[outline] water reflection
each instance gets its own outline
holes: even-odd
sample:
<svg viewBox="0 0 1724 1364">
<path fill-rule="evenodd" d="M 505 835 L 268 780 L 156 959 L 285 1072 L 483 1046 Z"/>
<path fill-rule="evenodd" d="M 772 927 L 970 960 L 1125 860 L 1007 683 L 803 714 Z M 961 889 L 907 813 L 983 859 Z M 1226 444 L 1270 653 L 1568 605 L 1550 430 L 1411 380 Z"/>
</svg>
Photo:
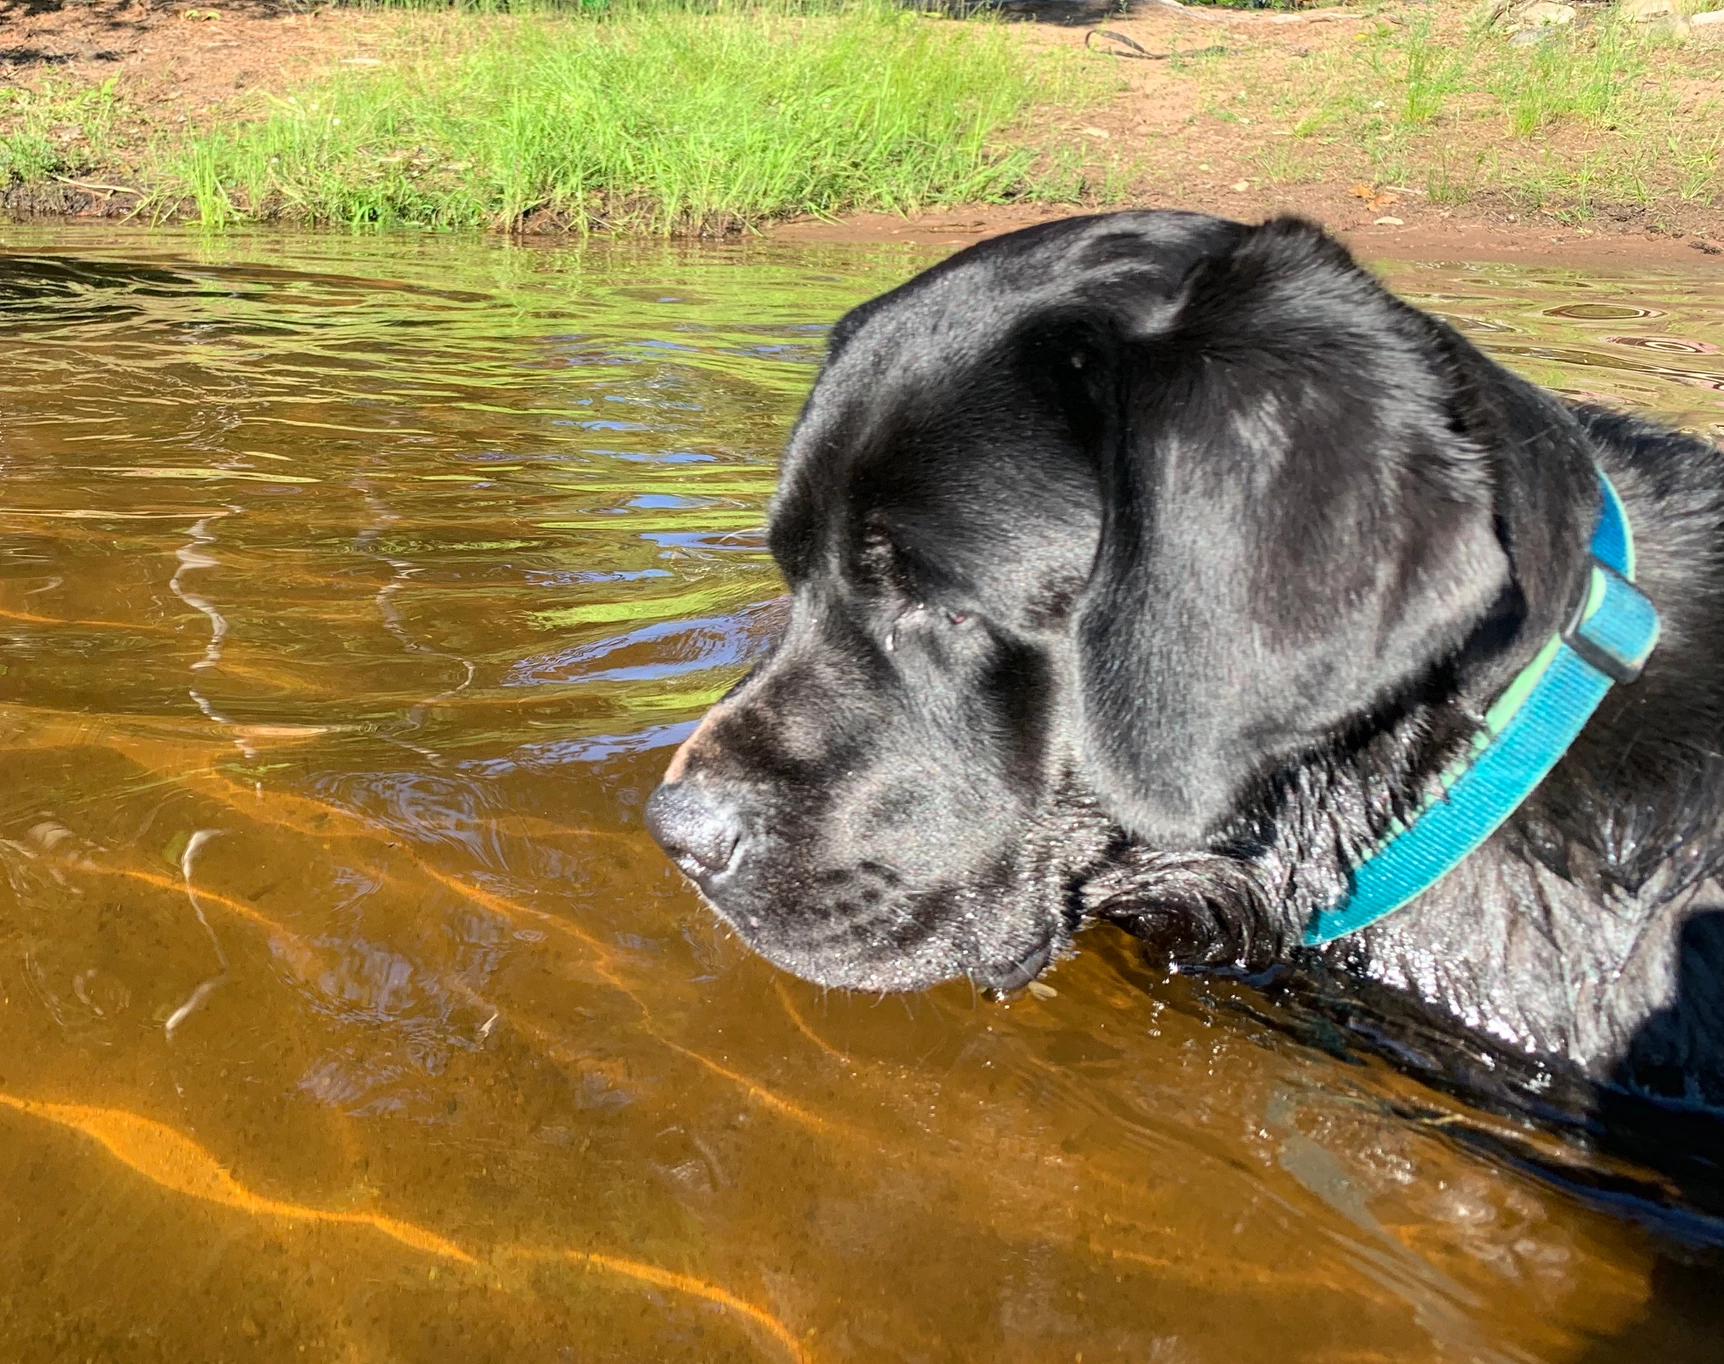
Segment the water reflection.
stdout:
<svg viewBox="0 0 1724 1364">
<path fill-rule="evenodd" d="M 639 806 L 669 751 L 777 632 L 784 607 L 759 532 L 780 446 L 833 315 L 926 262 L 911 251 L 686 247 L 537 249 L 446 238 L 241 240 L 8 229 L 0 256 L 0 522 L 0 1216 L 0 1342 L 9 1358 L 837 1359 L 1592 1359 L 1650 1319 L 1667 1358 L 1711 1341 L 1676 1251 L 1596 1192 L 1617 1165 L 1441 1095 L 1272 1012 L 1248 991 L 1147 974 L 1121 940 L 1093 932 L 1042 994 L 994 1006 L 959 988 L 888 1001 L 824 994 L 763 967 L 719 933 L 639 830 Z M 1536 378 L 1724 434 L 1716 344 L 1724 292 L 1713 274 L 1607 278 L 1534 267 L 1393 266 L 1394 283 Z"/>
</svg>

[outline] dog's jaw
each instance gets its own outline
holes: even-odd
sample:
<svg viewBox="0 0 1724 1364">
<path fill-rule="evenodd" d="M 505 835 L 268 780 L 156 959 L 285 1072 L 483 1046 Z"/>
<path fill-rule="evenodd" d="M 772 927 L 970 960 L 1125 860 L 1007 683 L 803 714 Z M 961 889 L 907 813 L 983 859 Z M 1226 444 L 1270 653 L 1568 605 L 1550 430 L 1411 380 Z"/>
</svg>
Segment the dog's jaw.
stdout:
<svg viewBox="0 0 1724 1364">
<path fill-rule="evenodd" d="M 843 923 L 824 938 L 774 929 L 765 916 L 724 906 L 696 883 L 697 892 L 707 908 L 756 954 L 777 967 L 823 987 L 873 993 L 911 992 L 965 978 L 981 989 L 1004 993 L 1024 987 L 1072 949 L 1072 927 L 1063 915 L 1051 914 L 1043 922 L 1014 924 L 1008 940 L 982 944 L 952 930 L 953 923 L 963 924 L 961 911 L 912 944 L 905 942 L 886 921 Z"/>
</svg>

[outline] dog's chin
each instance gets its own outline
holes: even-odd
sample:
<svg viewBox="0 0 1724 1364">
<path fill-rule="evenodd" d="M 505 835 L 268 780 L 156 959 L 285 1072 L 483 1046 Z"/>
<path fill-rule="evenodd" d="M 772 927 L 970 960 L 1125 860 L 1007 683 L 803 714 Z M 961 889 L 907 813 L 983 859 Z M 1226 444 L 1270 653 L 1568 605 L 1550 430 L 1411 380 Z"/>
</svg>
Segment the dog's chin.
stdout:
<svg viewBox="0 0 1724 1364">
<path fill-rule="evenodd" d="M 984 948 L 964 950 L 955 942 L 952 928 L 938 925 L 920 941 L 879 948 L 870 947 L 867 923 L 823 925 L 818 935 L 798 932 L 766 913 L 728 909 L 703 890 L 700 898 L 754 952 L 777 967 L 822 987 L 877 993 L 915 992 L 952 980 L 967 979 L 980 989 L 1003 994 L 1024 987 L 1052 964 L 1070 944 L 1070 934 L 1063 921 L 1050 923 L 1021 922 Z"/>
</svg>

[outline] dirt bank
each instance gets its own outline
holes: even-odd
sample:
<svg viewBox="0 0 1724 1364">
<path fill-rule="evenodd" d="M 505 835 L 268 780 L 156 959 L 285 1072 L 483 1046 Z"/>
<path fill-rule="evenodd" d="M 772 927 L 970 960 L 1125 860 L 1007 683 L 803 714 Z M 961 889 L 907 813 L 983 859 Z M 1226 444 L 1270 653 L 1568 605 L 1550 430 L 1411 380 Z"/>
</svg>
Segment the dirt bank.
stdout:
<svg viewBox="0 0 1724 1364">
<path fill-rule="evenodd" d="M 1092 203 L 1194 208 L 1246 219 L 1293 211 L 1323 222 L 1369 255 L 1513 258 L 1557 252 L 1578 259 L 1724 268 L 1724 213 L 1709 190 L 1643 176 L 1632 199 L 1600 192 L 1596 180 L 1565 193 L 1560 185 L 1530 194 L 1513 169 L 1530 157 L 1565 166 L 1610 156 L 1612 129 L 1561 123 L 1524 138 L 1482 120 L 1461 91 L 1449 113 L 1366 136 L 1355 115 L 1325 113 L 1364 38 L 1383 44 L 1397 62 L 1399 35 L 1411 25 L 1429 24 L 1433 51 L 1464 42 L 1467 7 L 1378 6 L 1297 14 L 1177 11 L 1143 0 L 1137 14 L 1105 21 L 1106 38 L 1084 25 L 1023 24 L 1020 39 L 1111 72 L 1116 93 L 1088 109 L 1052 111 L 1052 123 L 1068 144 L 1113 167 L 1113 180 L 1090 191 Z M 204 7 L 120 0 L 0 0 L 0 91 L 110 87 L 117 113 L 90 169 L 0 187 L 0 209 L 14 217 L 133 215 L 145 200 L 137 166 L 151 139 L 187 127 L 210 127 L 245 118 L 276 96 L 338 69 L 377 64 L 403 18 L 374 11 L 307 9 L 296 0 L 243 0 Z M 890 240 L 951 245 L 1082 208 L 1082 204 L 1022 204 L 937 211 L 908 218 L 878 215 L 779 224 L 767 230 L 782 240 Z M 1673 125 L 1711 118 L 1724 91 L 1724 42 L 1670 47 L 1643 86 L 1659 83 Z M 1401 182 L 1431 159 L 1441 137 L 1464 140 L 1493 171 L 1461 190 Z M 555 231 L 556 221 L 528 219 L 530 225 Z"/>
<path fill-rule="evenodd" d="M 1574 186 L 1539 186 L 1524 169 L 1537 161 L 1585 167 L 1639 150 L 1620 145 L 1627 129 L 1559 119 L 1519 138 L 1503 118 L 1491 118 L 1464 77 L 1451 71 L 1451 98 L 1423 119 L 1346 120 L 1346 94 L 1335 84 L 1399 62 L 1476 59 L 1479 9 L 1471 4 L 1363 6 L 1287 13 L 1176 9 L 1143 0 L 1136 15 L 1107 20 L 1102 27 L 1034 25 L 1029 40 L 1083 52 L 1088 60 L 1111 63 L 1124 87 L 1107 105 L 1070 119 L 1073 134 L 1131 157 L 1136 167 L 1129 198 L 1134 205 L 1177 206 L 1251 220 L 1288 212 L 1314 218 L 1370 254 L 1508 259 L 1558 250 L 1577 259 L 1724 265 L 1724 211 L 1709 185 L 1683 188 L 1647 175 L 1635 195 L 1599 193 L 1607 177 Z M 1715 148 L 1724 118 L 1724 31 L 1707 27 L 1704 39 L 1655 47 L 1637 83 L 1648 103 L 1644 131 L 1655 117 L 1668 129 L 1697 132 Z M 1428 167 L 1458 143 L 1467 147 L 1472 166 L 1493 169 L 1466 186 L 1434 182 Z M 1031 216 L 1021 211 L 984 209 L 972 214 L 933 215 L 903 236 L 957 223 L 1015 223 Z M 1514 19 L 1505 13 L 1484 50 L 1506 48 Z M 1360 64 L 1353 54 L 1373 40 L 1382 42 L 1382 60 Z M 1579 8 L 1580 23 L 1604 22 L 1602 5 Z M 1382 95 L 1412 101 L 1409 83 L 1385 85 Z M 819 233 L 819 225 L 797 224 L 792 233 Z"/>
</svg>

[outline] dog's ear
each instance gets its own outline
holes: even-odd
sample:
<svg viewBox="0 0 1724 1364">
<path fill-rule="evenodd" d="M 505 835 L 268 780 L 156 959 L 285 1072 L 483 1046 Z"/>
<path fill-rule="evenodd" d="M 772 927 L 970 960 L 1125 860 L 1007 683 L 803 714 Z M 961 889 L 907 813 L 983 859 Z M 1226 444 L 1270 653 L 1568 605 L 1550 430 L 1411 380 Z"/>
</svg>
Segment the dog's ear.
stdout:
<svg viewBox="0 0 1724 1364">
<path fill-rule="evenodd" d="M 1464 429 L 1445 351 L 1459 338 L 1389 295 L 1315 226 L 1284 219 L 1248 231 L 1233 249 L 1196 263 L 1169 305 L 1164 294 L 1133 323 L 1129 303 L 1117 314 L 1119 428 L 1102 461 L 1104 522 L 1095 565 L 1076 614 L 1081 743 L 1088 774 L 1117 819 L 1155 847 L 1196 847 L 1224 826 L 1250 782 L 1346 728 L 1450 658 L 1509 588 L 1509 563 L 1496 527 L 1493 472 L 1485 448 Z"/>
</svg>

